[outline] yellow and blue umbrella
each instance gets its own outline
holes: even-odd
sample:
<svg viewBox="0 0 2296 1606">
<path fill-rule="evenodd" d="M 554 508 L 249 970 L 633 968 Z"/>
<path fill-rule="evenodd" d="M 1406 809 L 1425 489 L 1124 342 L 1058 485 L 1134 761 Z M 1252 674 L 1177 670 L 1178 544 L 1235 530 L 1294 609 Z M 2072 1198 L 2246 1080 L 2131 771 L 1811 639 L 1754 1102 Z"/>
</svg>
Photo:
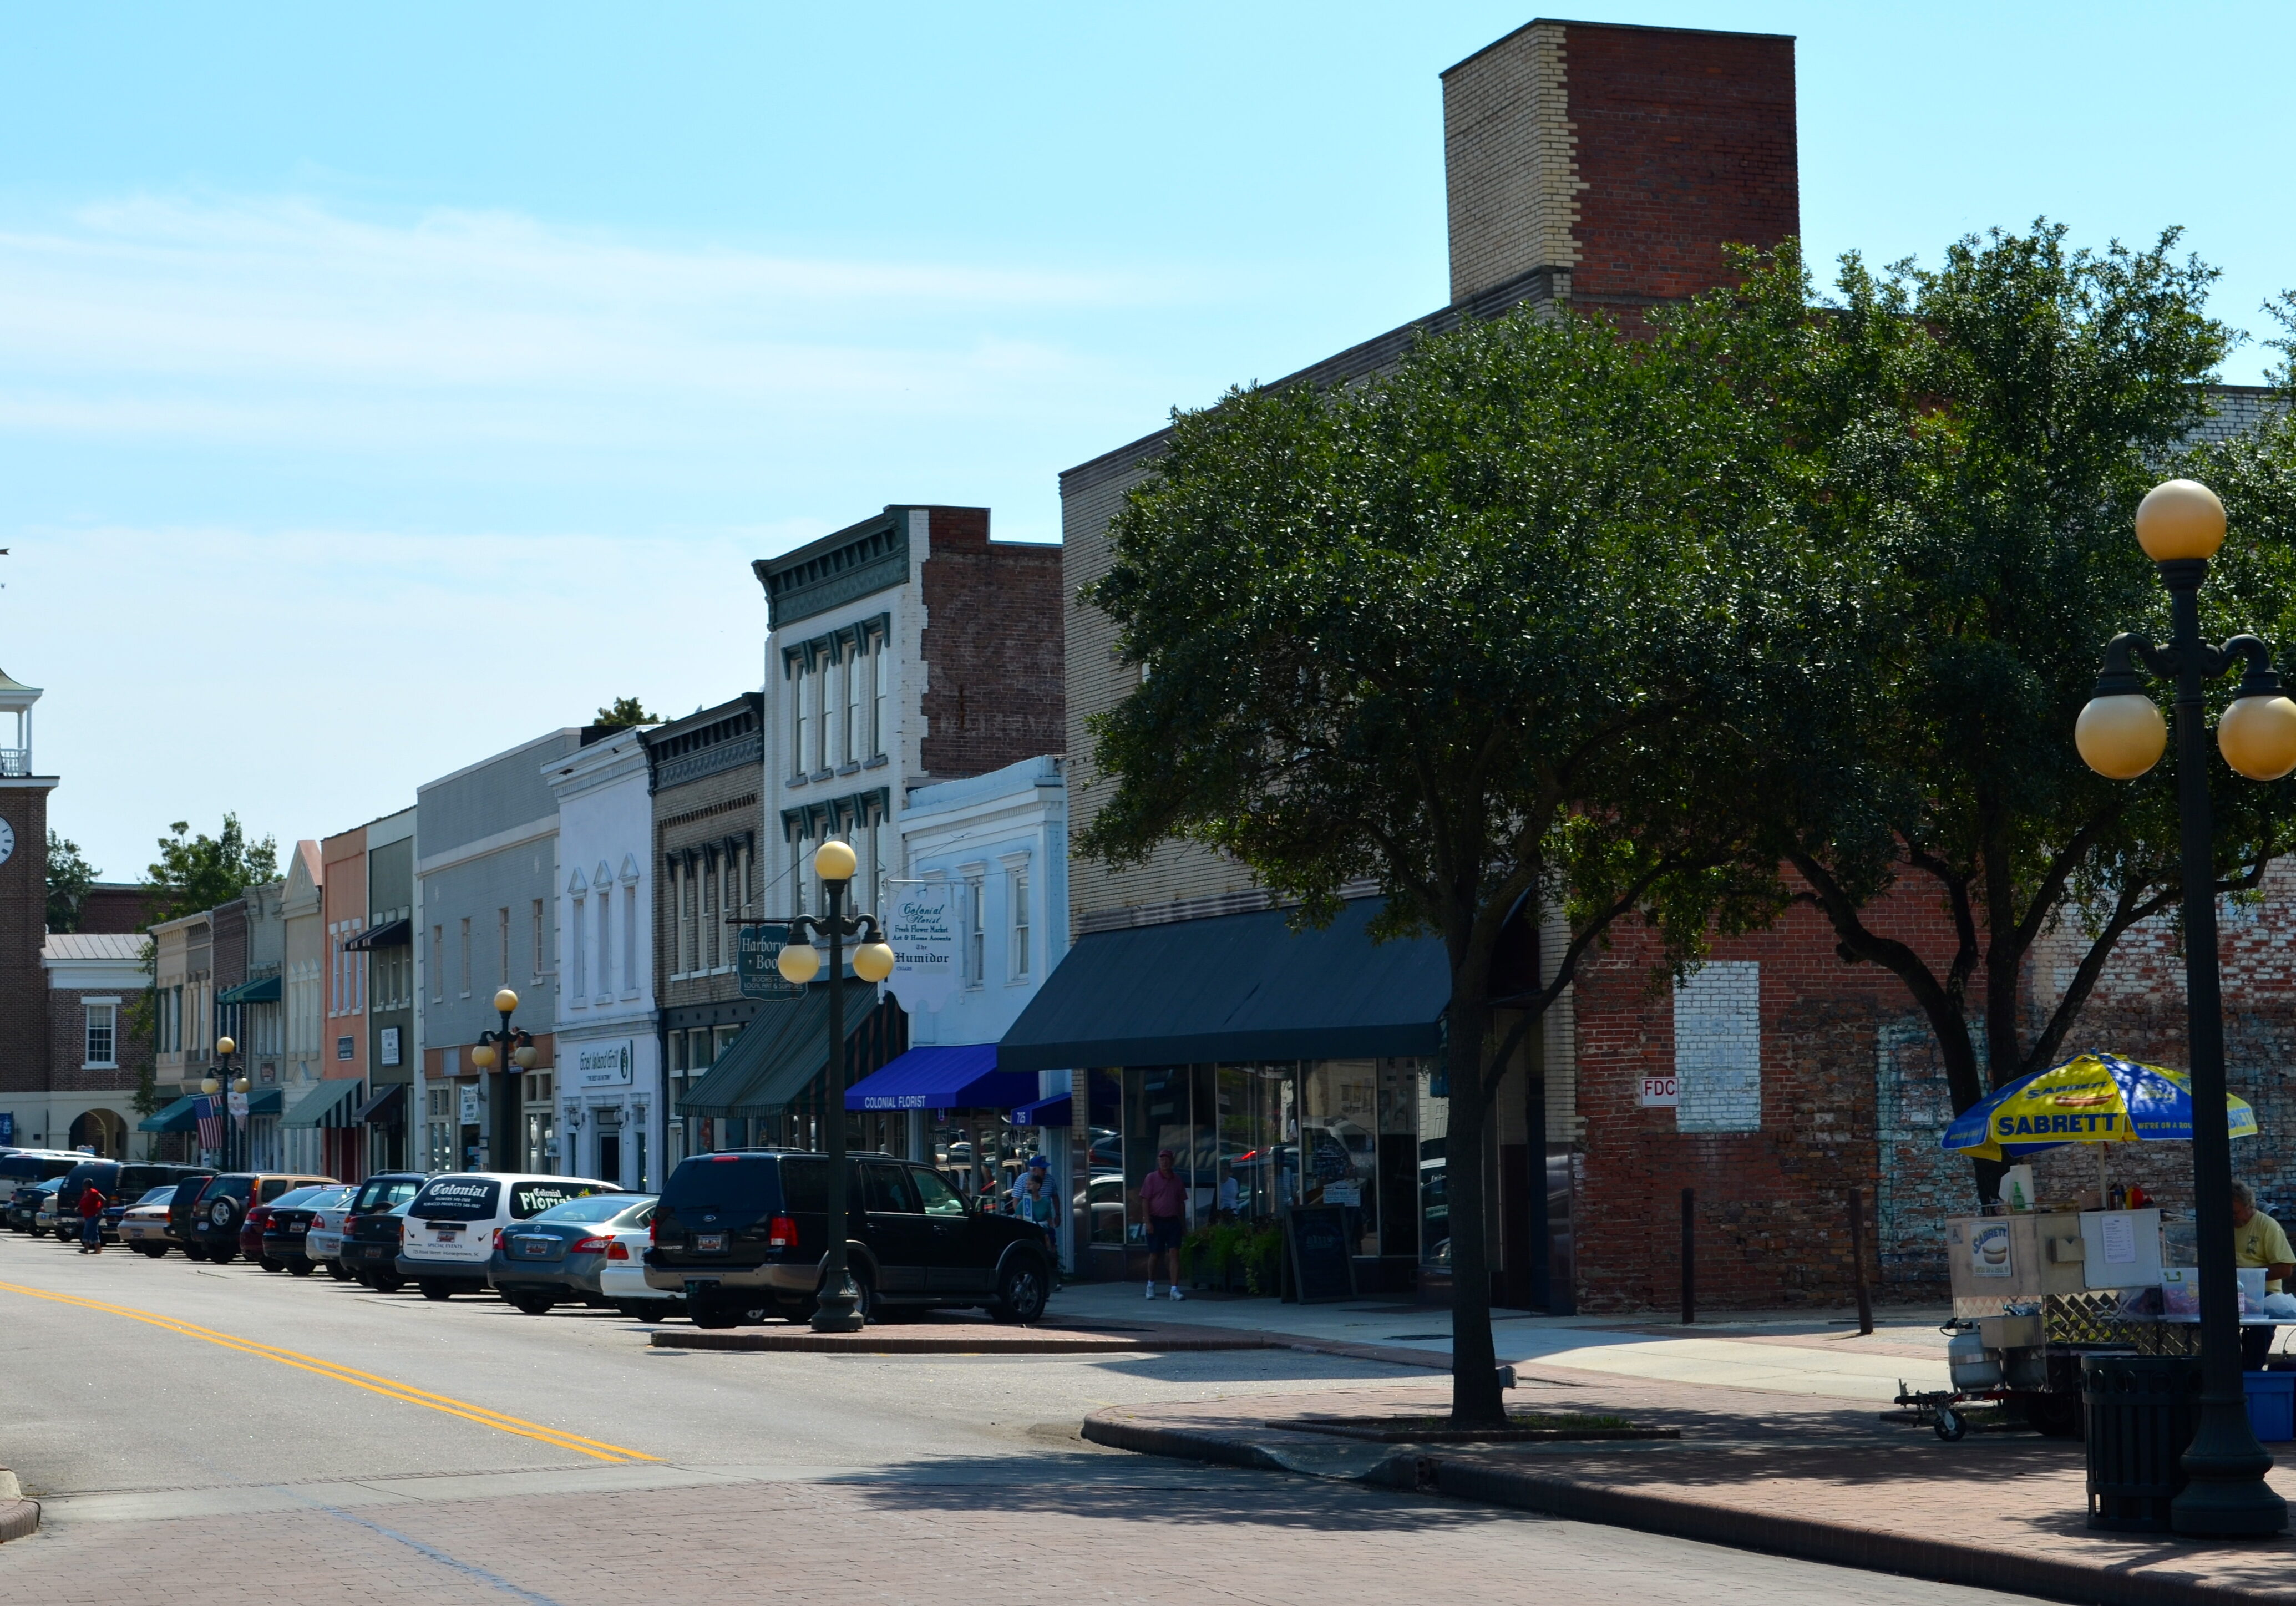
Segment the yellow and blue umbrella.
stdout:
<svg viewBox="0 0 2296 1606">
<path fill-rule="evenodd" d="M 2186 1074 L 2107 1053 L 2090 1053 L 2021 1079 L 1957 1116 L 1939 1140 L 1942 1150 L 1989 1159 L 2013 1159 L 2068 1144 L 2185 1140 L 2192 1138 L 2192 1089 Z M 2254 1136 L 2258 1130 L 2254 1111 L 2245 1101 L 2226 1095 L 2227 1120 L 2231 1137 Z"/>
</svg>

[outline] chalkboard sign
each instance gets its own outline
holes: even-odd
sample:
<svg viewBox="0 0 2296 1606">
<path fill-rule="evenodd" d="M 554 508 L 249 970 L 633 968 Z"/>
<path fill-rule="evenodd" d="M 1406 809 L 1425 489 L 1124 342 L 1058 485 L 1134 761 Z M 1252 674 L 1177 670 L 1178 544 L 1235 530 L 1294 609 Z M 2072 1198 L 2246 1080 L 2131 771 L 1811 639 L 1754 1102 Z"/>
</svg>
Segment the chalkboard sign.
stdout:
<svg viewBox="0 0 2296 1606">
<path fill-rule="evenodd" d="M 1301 1304 L 1355 1298 L 1352 1241 L 1347 1226 L 1347 1210 L 1341 1207 L 1300 1206 L 1289 1211 L 1288 1244 L 1297 1298 Z"/>
</svg>

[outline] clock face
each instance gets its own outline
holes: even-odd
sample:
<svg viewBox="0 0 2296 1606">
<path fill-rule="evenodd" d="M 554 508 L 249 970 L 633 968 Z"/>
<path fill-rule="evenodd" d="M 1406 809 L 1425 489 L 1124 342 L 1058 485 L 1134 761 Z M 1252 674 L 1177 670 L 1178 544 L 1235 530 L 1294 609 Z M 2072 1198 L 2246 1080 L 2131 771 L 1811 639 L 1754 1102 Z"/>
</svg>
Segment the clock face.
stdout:
<svg viewBox="0 0 2296 1606">
<path fill-rule="evenodd" d="M 16 844 L 12 826 L 4 820 L 0 820 L 0 864 L 4 864 L 12 855 Z"/>
</svg>

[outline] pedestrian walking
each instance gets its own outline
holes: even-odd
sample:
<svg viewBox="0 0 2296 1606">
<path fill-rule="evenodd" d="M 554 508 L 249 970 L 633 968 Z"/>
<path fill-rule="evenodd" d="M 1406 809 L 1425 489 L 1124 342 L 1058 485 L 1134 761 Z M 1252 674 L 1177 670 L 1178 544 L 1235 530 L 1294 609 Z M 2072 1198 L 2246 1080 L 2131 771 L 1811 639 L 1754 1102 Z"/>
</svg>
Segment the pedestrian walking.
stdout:
<svg viewBox="0 0 2296 1606">
<path fill-rule="evenodd" d="M 2257 1209 L 2252 1186 L 2237 1180 L 2232 1184 L 2234 1264 L 2236 1267 L 2265 1269 L 2267 1293 L 2282 1292 L 2286 1280 L 2296 1275 L 2296 1253 L 2285 1232 L 2273 1217 Z M 2242 1329 L 2243 1362 L 2245 1370 L 2262 1370 L 2271 1350 L 2277 1327 L 2243 1323 Z"/>
<path fill-rule="evenodd" d="M 1184 1299 L 1177 1280 L 1188 1192 L 1187 1184 L 1176 1174 L 1174 1151 L 1167 1147 L 1158 1152 L 1157 1169 L 1143 1180 L 1138 1192 L 1147 1219 L 1150 1256 L 1146 1298 L 1156 1298 L 1158 1262 L 1167 1262 L 1169 1298 L 1175 1301 Z"/>
<path fill-rule="evenodd" d="M 1055 1267 L 1060 1265 L 1060 1220 L 1062 1213 L 1049 1178 L 1048 1160 L 1040 1153 L 1033 1158 L 1015 1197 L 1016 1215 L 1037 1225 L 1046 1234 Z"/>
<path fill-rule="evenodd" d="M 102 1247 L 102 1215 L 108 1201 L 96 1186 L 91 1183 L 84 1186 L 78 1206 L 81 1220 L 81 1253 L 100 1253 Z"/>
</svg>

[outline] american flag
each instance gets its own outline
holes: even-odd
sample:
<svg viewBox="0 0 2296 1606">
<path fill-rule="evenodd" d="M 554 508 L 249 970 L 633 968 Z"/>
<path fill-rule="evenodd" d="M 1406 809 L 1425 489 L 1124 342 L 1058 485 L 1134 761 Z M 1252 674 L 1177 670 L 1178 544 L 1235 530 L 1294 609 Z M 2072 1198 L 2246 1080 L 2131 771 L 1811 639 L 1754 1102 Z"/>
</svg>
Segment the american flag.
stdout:
<svg viewBox="0 0 2296 1606">
<path fill-rule="evenodd" d="M 202 1095 L 197 1107 L 197 1121 L 201 1148 L 210 1151 L 220 1151 L 223 1145 L 223 1097 L 217 1095 Z"/>
</svg>

